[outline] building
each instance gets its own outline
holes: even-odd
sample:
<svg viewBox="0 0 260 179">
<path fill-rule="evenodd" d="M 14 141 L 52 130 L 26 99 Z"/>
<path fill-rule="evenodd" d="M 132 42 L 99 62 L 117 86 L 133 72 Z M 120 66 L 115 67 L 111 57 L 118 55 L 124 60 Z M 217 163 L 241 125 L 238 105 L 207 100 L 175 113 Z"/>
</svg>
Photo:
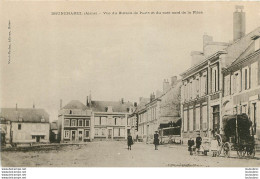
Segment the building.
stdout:
<svg viewBox="0 0 260 179">
<path fill-rule="evenodd" d="M 91 135 L 94 136 L 95 141 L 96 140 L 124 140 L 127 138 L 127 134 L 130 133 L 130 124 L 127 120 L 129 115 L 134 111 L 134 107 L 132 103 L 130 102 L 125 102 L 123 98 L 121 100 L 117 101 L 97 101 L 91 100 L 91 96 L 90 95 L 87 99 L 87 106 L 92 112 L 92 117 L 94 122 L 93 126 L 93 130 Z"/>
<path fill-rule="evenodd" d="M 156 96 L 153 92 L 148 99 L 142 97 L 140 101 L 135 112 L 137 116 L 138 122 L 137 121 L 138 129 L 138 139 L 147 143 L 153 143 L 153 138 L 155 131 L 160 131 L 160 136 L 164 135 L 163 128 L 171 126 L 167 125 L 171 123 L 176 123 L 180 118 L 180 107 L 181 81 L 178 81 L 176 76 L 171 78 L 171 83 L 166 79 L 164 79 L 163 84 L 163 92 L 156 91 Z"/>
<path fill-rule="evenodd" d="M 16 108 L 1 108 L 0 114 L 1 122 L 1 132 L 5 133 L 5 138 L 0 140 L 4 140 L 6 144 L 19 145 L 26 145 L 36 143 L 48 143 L 49 141 L 49 130 L 50 132 L 49 116 L 47 112 L 43 109 L 29 108 L 18 108 L 16 105 Z"/>
<path fill-rule="evenodd" d="M 73 100 L 63 107 L 62 106 L 62 102 L 61 100 L 61 104 L 58 117 L 58 140 L 63 143 L 64 142 L 84 142 L 91 141 L 93 138 L 93 134 L 92 136 L 91 132 L 93 129 L 93 121 L 91 120 L 92 116 L 91 110 L 88 109 L 86 105 L 77 100 Z"/>
<path fill-rule="evenodd" d="M 223 110 L 223 115 L 234 114 L 240 114 L 245 113 L 250 117 L 253 126 L 251 131 L 255 138 L 259 150 L 260 146 L 260 27 L 240 40 L 241 41 L 247 40 L 250 42 L 248 46 L 244 52 L 230 65 L 222 70 L 223 74 L 224 89 L 222 102 Z M 240 41 L 236 43 L 241 43 Z"/>
<path fill-rule="evenodd" d="M 203 139 L 207 140 L 212 137 L 216 133 L 223 133 L 222 116 L 226 114 L 227 106 L 233 106 L 227 101 L 233 101 L 230 99 L 224 99 L 224 93 L 230 94 L 230 86 L 224 85 L 224 83 L 232 82 L 229 79 L 227 70 L 222 71 L 222 69 L 232 69 L 237 60 L 243 58 L 251 51 L 250 49 L 254 42 L 251 38 L 259 33 L 259 27 L 245 36 L 245 14 L 239 5 L 233 15 L 234 38 L 232 43 L 213 42 L 213 38 L 207 35 L 203 35 L 203 52 L 191 52 L 192 60 L 192 66 L 181 75 L 183 84 L 182 88 L 181 107 L 182 116 L 183 120 L 182 125 L 182 138 L 184 143 L 187 143 L 188 137 L 195 137 L 199 132 Z M 237 81 L 242 80 L 242 78 L 236 78 Z M 232 98 L 230 95 L 225 98 Z"/>
</svg>

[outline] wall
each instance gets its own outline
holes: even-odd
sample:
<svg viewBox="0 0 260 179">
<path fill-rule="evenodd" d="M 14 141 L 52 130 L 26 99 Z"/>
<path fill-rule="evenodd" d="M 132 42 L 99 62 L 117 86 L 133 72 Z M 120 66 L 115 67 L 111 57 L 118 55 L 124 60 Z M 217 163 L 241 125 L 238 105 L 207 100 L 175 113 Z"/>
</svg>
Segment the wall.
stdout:
<svg viewBox="0 0 260 179">
<path fill-rule="evenodd" d="M 15 143 L 29 143 L 36 142 L 36 138 L 34 139 L 32 139 L 32 135 L 44 135 L 44 139 L 40 139 L 40 142 L 49 142 L 50 124 L 48 123 L 26 123 L 20 122 L 22 123 L 16 122 L 12 122 L 12 124 L 11 128 L 13 135 L 12 142 Z M 18 130 L 18 124 L 21 124 L 21 130 Z"/>
</svg>

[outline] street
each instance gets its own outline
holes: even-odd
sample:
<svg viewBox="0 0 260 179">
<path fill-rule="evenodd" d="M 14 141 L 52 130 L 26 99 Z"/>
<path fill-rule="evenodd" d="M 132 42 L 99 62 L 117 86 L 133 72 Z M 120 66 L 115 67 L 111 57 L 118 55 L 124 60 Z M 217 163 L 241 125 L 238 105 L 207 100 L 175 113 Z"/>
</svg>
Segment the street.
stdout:
<svg viewBox="0 0 260 179">
<path fill-rule="evenodd" d="M 19 151 L 1 151 L 1 162 L 2 167 L 260 167 L 260 158 L 258 152 L 254 159 L 245 158 L 241 159 L 237 158 L 236 152 L 232 152 L 230 158 L 226 158 L 222 156 L 213 158 L 211 152 L 207 156 L 197 155 L 190 156 L 186 146 L 174 145 L 160 145 L 158 150 L 154 150 L 154 146 L 152 144 L 136 143 L 132 146 L 132 150 L 127 150 L 126 141 L 98 141 L 88 143 L 85 145 L 66 145 L 61 147 L 53 148 L 49 150 Z"/>
</svg>

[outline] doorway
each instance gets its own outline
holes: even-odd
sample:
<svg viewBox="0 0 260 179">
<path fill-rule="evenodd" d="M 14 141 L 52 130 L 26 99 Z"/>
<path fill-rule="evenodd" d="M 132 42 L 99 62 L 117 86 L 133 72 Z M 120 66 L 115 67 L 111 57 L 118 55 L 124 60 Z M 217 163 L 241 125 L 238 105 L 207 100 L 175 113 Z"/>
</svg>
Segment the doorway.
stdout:
<svg viewBox="0 0 260 179">
<path fill-rule="evenodd" d="M 83 141 L 83 131 L 81 130 L 79 130 L 79 141 Z"/>
<path fill-rule="evenodd" d="M 36 141 L 37 143 L 40 142 L 40 138 L 42 138 L 40 136 L 36 136 Z"/>
<path fill-rule="evenodd" d="M 76 131 L 73 130 L 72 133 L 72 141 L 75 141 L 76 139 Z"/>
<path fill-rule="evenodd" d="M 108 129 L 108 139 L 112 139 L 113 138 L 112 135 L 112 129 Z"/>
</svg>

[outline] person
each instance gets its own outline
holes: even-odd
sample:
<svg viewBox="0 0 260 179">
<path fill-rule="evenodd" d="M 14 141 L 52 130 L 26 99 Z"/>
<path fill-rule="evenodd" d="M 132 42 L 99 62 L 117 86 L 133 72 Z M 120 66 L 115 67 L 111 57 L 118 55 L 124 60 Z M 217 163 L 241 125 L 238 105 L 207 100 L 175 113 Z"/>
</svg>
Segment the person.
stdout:
<svg viewBox="0 0 260 179">
<path fill-rule="evenodd" d="M 193 139 L 190 137 L 190 139 L 188 141 L 188 150 L 190 153 L 190 155 L 193 155 L 193 148 L 194 144 L 195 144 Z"/>
<path fill-rule="evenodd" d="M 130 149 L 131 151 L 131 145 L 133 145 L 133 140 L 131 134 L 132 133 L 129 133 L 127 138 L 128 150 Z"/>
<path fill-rule="evenodd" d="M 155 131 L 154 138 L 155 151 L 156 150 L 158 150 L 159 140 L 159 136 L 158 131 Z"/>
<path fill-rule="evenodd" d="M 201 144 L 202 142 L 202 137 L 201 139 L 200 134 L 198 134 L 198 136 L 196 138 L 196 147 L 197 155 L 199 153 Z"/>
<path fill-rule="evenodd" d="M 219 147 L 218 142 L 216 136 L 214 136 L 214 138 L 211 142 L 211 151 L 213 152 L 213 156 L 211 157 L 216 157 L 217 156 L 218 148 Z"/>
</svg>

